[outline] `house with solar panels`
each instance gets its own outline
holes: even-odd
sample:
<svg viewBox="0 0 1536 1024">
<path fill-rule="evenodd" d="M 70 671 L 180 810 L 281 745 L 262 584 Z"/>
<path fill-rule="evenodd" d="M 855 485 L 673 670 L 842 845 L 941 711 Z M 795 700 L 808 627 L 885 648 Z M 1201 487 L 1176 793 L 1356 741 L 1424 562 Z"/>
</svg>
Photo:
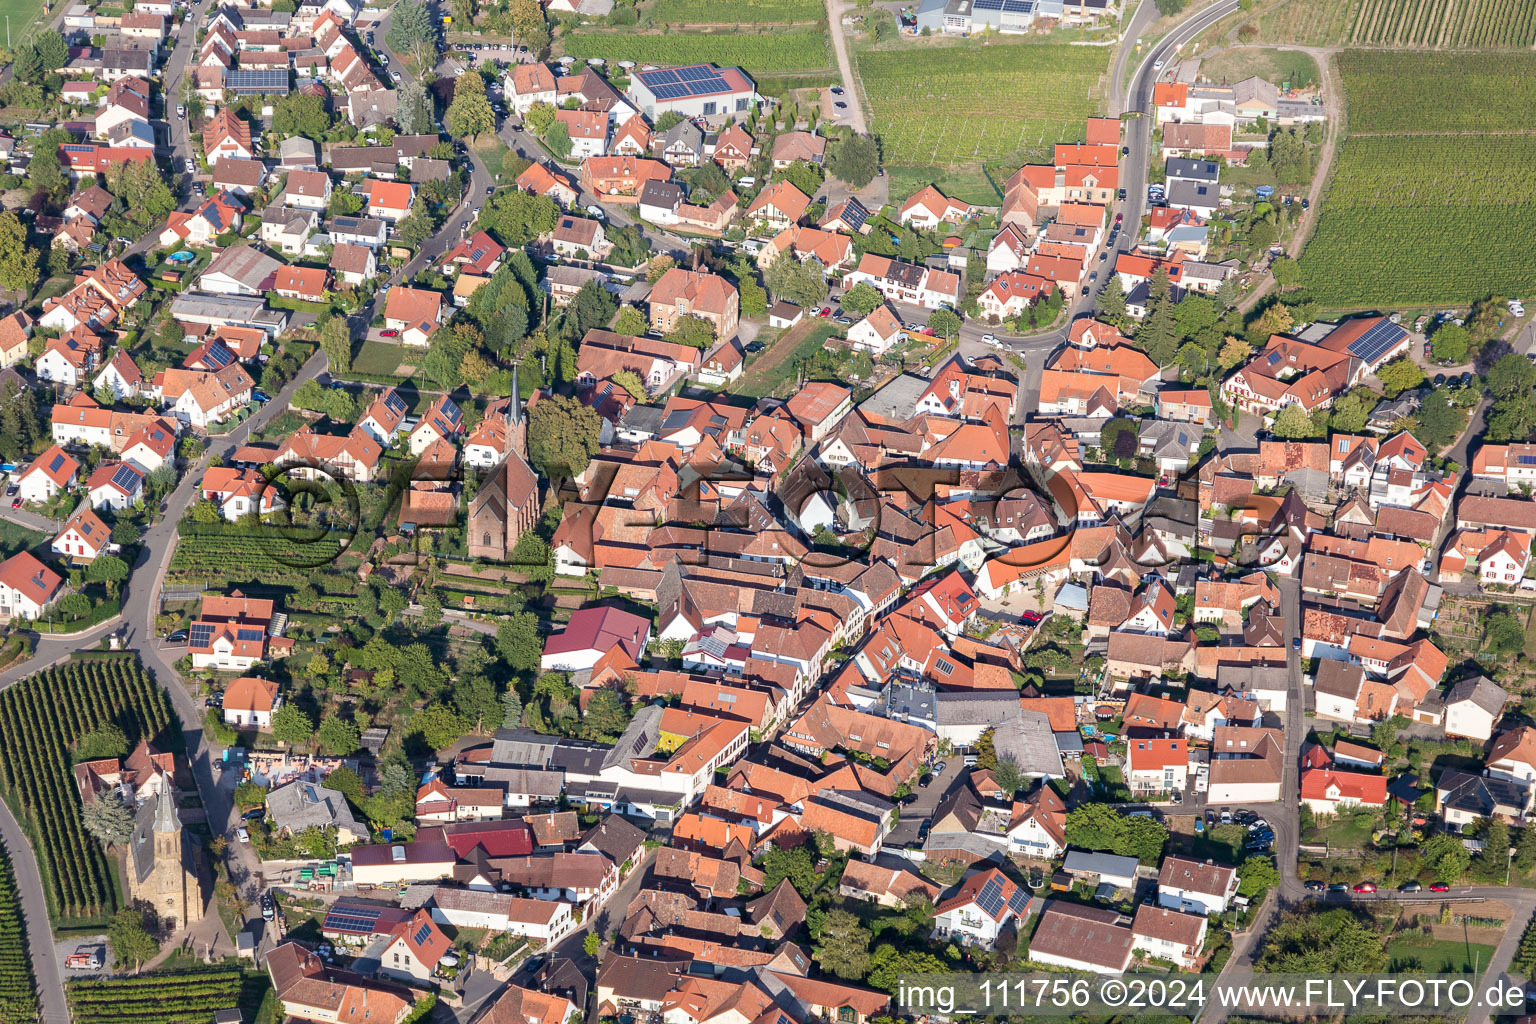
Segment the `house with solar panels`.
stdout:
<svg viewBox="0 0 1536 1024">
<path fill-rule="evenodd" d="M 673 111 L 687 118 L 717 118 L 723 120 L 729 115 L 746 113 L 756 108 L 760 99 L 753 80 L 738 67 L 720 68 L 712 63 L 686 66 L 642 69 L 632 75 L 626 96 L 653 122 L 664 112 Z"/>
<path fill-rule="evenodd" d="M 964 881 L 953 895 L 938 902 L 934 909 L 934 930 L 931 937 L 940 940 L 953 940 L 987 949 L 993 948 L 999 935 L 1010 925 L 1017 927 L 1027 918 L 1031 897 L 1026 890 L 994 867 L 973 875 Z"/>
<path fill-rule="evenodd" d="M 88 479 L 88 485 L 91 507 L 95 509 L 109 508 L 119 512 L 131 507 L 142 498 L 144 474 L 129 462 L 104 463 L 96 469 Z"/>
<path fill-rule="evenodd" d="M 228 596 L 211 595 L 204 598 L 199 617 L 190 625 L 189 650 L 195 669 L 214 668 L 225 671 L 247 671 L 267 656 L 275 604 L 270 600 L 248 598 L 238 590 Z M 278 637 L 270 637 L 274 651 L 291 649 L 292 641 Z"/>
</svg>

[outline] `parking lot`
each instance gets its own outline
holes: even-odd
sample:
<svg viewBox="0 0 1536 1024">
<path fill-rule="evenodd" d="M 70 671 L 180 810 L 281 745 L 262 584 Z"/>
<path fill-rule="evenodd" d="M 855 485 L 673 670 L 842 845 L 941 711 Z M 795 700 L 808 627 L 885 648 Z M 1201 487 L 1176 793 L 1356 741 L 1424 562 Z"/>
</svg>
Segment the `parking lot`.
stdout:
<svg viewBox="0 0 1536 1024">
<path fill-rule="evenodd" d="M 943 772 L 933 777 L 927 787 L 914 785 L 912 801 L 902 805 L 900 819 L 885 840 L 885 845 L 896 848 L 921 845 L 919 838 L 923 824 L 929 820 L 938 806 L 963 776 L 963 758 L 958 755 L 945 759 Z"/>
</svg>

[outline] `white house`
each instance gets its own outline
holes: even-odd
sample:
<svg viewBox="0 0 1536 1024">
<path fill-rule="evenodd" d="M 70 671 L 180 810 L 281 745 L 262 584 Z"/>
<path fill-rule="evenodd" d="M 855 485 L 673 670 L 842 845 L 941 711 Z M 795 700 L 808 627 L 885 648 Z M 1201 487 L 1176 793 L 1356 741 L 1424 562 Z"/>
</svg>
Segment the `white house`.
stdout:
<svg viewBox="0 0 1536 1024">
<path fill-rule="evenodd" d="M 1158 904 L 1169 909 L 1204 915 L 1224 912 L 1237 892 L 1238 878 L 1236 868 L 1178 856 L 1171 856 L 1164 859 L 1158 880 Z"/>
<path fill-rule="evenodd" d="M 1012 922 L 1026 919 L 1031 898 L 1028 892 L 995 867 L 976 873 L 964 881 L 954 895 L 935 905 L 933 939 L 941 941 L 953 940 L 987 949 L 993 949 L 999 934 Z"/>
<path fill-rule="evenodd" d="M 102 464 L 93 472 L 87 482 L 90 506 L 97 509 L 109 508 L 115 511 L 122 511 L 131 507 L 142 498 L 144 475 L 134 464 L 124 462 Z"/>
<path fill-rule="evenodd" d="M 1131 927 L 1121 923 L 1119 912 L 1107 908 L 1076 905 L 1054 900 L 1047 902 L 1030 943 L 1028 959 L 1042 964 L 1102 974 L 1121 974 L 1128 968 L 1133 953 L 1134 937 Z"/>
<path fill-rule="evenodd" d="M 1457 683 L 1448 690 L 1445 697 L 1445 732 L 1448 737 L 1464 737 L 1481 741 L 1492 738 L 1494 726 L 1509 698 L 1509 694 L 1486 677 L 1476 676 Z"/>
<path fill-rule="evenodd" d="M 0 563 L 0 616 L 11 618 L 36 619 L 60 596 L 64 588 L 62 578 L 29 553 L 23 551 Z"/>
<path fill-rule="evenodd" d="M 223 719 L 230 726 L 270 730 L 272 714 L 281 704 L 277 681 L 244 676 L 232 680 L 226 687 L 222 705 Z"/>
<path fill-rule="evenodd" d="M 117 548 L 110 542 L 110 530 L 87 504 L 82 504 L 74 512 L 51 544 L 51 551 L 69 561 L 79 563 L 89 563 L 102 554 Z"/>
<path fill-rule="evenodd" d="M 861 320 L 849 328 L 847 336 L 850 346 L 856 350 L 866 351 L 875 356 L 881 355 L 901 342 L 905 336 L 903 326 L 888 305 L 882 304 Z"/>
<path fill-rule="evenodd" d="M 1143 905 L 1138 907 L 1132 927 L 1134 951 L 1145 955 L 1171 961 L 1179 967 L 1188 970 L 1195 967 L 1202 952 L 1208 922 L 1204 916 L 1184 913 L 1159 906 Z"/>
<path fill-rule="evenodd" d="M 79 463 L 56 444 L 37 457 L 17 481 L 18 495 L 24 502 L 43 503 L 75 484 Z"/>
<path fill-rule="evenodd" d="M 434 920 L 460 928 L 483 928 L 540 941 L 547 945 L 561 938 L 574 927 L 573 905 L 567 902 L 532 899 L 504 893 L 488 893 L 465 889 L 441 887 L 433 894 L 431 910 Z"/>
</svg>

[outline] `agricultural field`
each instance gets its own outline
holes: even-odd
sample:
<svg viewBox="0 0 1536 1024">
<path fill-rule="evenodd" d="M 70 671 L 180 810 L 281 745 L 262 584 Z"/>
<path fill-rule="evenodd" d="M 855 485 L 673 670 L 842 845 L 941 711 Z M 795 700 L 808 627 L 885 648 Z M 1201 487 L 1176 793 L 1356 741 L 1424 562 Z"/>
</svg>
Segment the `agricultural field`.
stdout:
<svg viewBox="0 0 1536 1024">
<path fill-rule="evenodd" d="M 12 863 L 0 847 L 0 1024 L 21 1024 L 38 1020 L 38 1004 L 34 977 L 28 953 L 26 930 Z"/>
<path fill-rule="evenodd" d="M 159 973 L 99 980 L 70 981 L 65 988 L 75 1024 L 200 1024 L 211 1019 L 215 1011 L 239 1007 L 247 1020 L 252 1019 L 269 985 L 265 974 L 232 968 L 217 968 L 171 973 Z"/>
<path fill-rule="evenodd" d="M 49 906 L 59 926 L 97 924 L 115 910 L 118 894 L 100 844 L 84 831 L 79 794 L 71 770 L 70 746 L 104 723 L 116 723 L 133 740 L 157 737 L 172 719 L 167 698 L 132 655 L 70 661 L 38 672 L 0 694 L 0 784 L 31 837 L 42 872 Z"/>
<path fill-rule="evenodd" d="M 1338 56 L 1338 66 L 1344 82 L 1350 135 L 1382 133 L 1527 132 L 1534 130 L 1529 111 L 1536 109 L 1536 53 L 1475 55 L 1463 53 L 1408 54 L 1376 51 L 1348 51 Z"/>
<path fill-rule="evenodd" d="M 1106 58 L 1098 48 L 1028 42 L 979 44 L 972 42 L 918 49 L 866 50 L 857 54 L 858 70 L 870 108 L 871 130 L 881 138 L 884 161 L 892 177 L 892 194 L 907 194 L 906 186 L 937 180 L 947 193 L 970 202 L 996 204 L 1000 198 L 981 173 L 986 164 L 999 186 L 1020 164 L 1050 158 L 1055 143 L 1081 140 L 1085 119 L 1098 113 Z"/>
<path fill-rule="evenodd" d="M 1536 208 L 1528 202 L 1536 176 L 1536 134 L 1495 134 L 1514 127 L 1502 104 L 1490 101 L 1482 120 L 1489 134 L 1474 134 L 1473 96 L 1489 97 L 1496 83 L 1507 92 L 1523 93 L 1529 86 L 1518 79 L 1536 74 L 1536 55 L 1422 55 L 1349 52 L 1339 61 L 1348 100 L 1350 135 L 1340 147 L 1315 230 L 1300 265 L 1310 296 L 1328 310 L 1463 304 L 1493 294 L 1519 297 L 1536 289 L 1536 266 L 1530 259 L 1528 239 L 1536 233 Z M 1386 96 L 1372 91 L 1391 81 Z"/>
<path fill-rule="evenodd" d="M 278 528 L 264 529 L 258 533 L 234 526 L 182 524 L 180 539 L 165 575 L 164 585 L 169 588 L 203 584 L 217 588 L 236 583 L 260 582 L 265 585 L 299 587 L 309 582 L 315 568 L 329 566 L 344 549 L 341 540 L 316 539 L 312 544 L 306 530 L 298 529 L 291 543 L 283 540 Z"/>
<path fill-rule="evenodd" d="M 562 38 L 566 55 L 582 59 L 597 57 L 612 61 L 629 60 L 639 63 L 680 64 L 711 62 L 724 66 L 738 66 L 750 73 L 812 71 L 830 67 L 830 39 L 823 30 L 765 32 L 757 34 L 644 34 L 605 32 L 577 32 Z"/>
<path fill-rule="evenodd" d="M 1528 48 L 1536 43 L 1536 7 L 1521 0 L 1331 0 L 1292 0 L 1258 21 L 1259 41 L 1320 46 L 1369 46 L 1458 49 L 1481 48 Z"/>
<path fill-rule="evenodd" d="M 732 0 L 728 4 L 717 0 L 657 0 L 650 14 L 653 21 L 672 25 L 790 23 L 818 22 L 825 19 L 825 7 L 821 0 Z"/>
</svg>

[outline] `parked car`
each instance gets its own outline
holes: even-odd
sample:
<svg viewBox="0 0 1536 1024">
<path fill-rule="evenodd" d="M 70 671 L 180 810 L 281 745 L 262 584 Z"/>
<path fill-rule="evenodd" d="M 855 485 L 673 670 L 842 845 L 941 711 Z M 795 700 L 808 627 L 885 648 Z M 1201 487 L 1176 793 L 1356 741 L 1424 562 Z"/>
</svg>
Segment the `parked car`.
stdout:
<svg viewBox="0 0 1536 1024">
<path fill-rule="evenodd" d="M 846 316 L 840 316 L 835 317 L 834 322 L 841 325 L 850 325 L 853 323 L 852 319 Z"/>
<path fill-rule="evenodd" d="M 1298 636 L 1293 638 L 1292 643 L 1292 649 L 1296 651 L 1300 651 L 1302 646 L 1302 638 Z"/>
<path fill-rule="evenodd" d="M 184 120 L 186 116 L 186 110 L 184 105 L 178 105 L 176 109 L 177 117 Z"/>
<path fill-rule="evenodd" d="M 240 843 L 247 844 L 250 842 L 249 831 L 245 828 L 240 826 L 236 831 L 237 838 Z"/>
<path fill-rule="evenodd" d="M 745 346 L 745 351 L 748 353 L 756 353 L 763 350 L 765 346 L 761 342 L 753 341 Z"/>
<path fill-rule="evenodd" d="M 386 329 L 381 331 L 380 332 L 380 337 L 389 338 L 398 337 L 400 332 L 395 329 Z"/>
<path fill-rule="evenodd" d="M 22 498 L 18 496 L 19 497 L 14 498 L 11 504 L 12 510 L 20 508 L 23 503 Z"/>
<path fill-rule="evenodd" d="M 172 644 L 188 642 L 188 631 L 184 630 L 176 630 L 166 636 L 166 642 Z"/>
<path fill-rule="evenodd" d="M 918 784 L 920 788 L 925 788 L 932 782 L 932 775 L 921 777 Z"/>
<path fill-rule="evenodd" d="M 981 340 L 987 344 L 996 344 L 998 340 L 994 334 L 984 334 Z"/>
<path fill-rule="evenodd" d="M 1377 885 L 1372 882 L 1365 881 L 1354 884 L 1353 892 L 1357 894 L 1371 894 L 1377 892 Z"/>
<path fill-rule="evenodd" d="M 1328 886 L 1328 892 L 1349 892 L 1349 886 L 1345 883 L 1334 883 Z"/>
<path fill-rule="evenodd" d="M 1434 386 L 1443 386 L 1446 382 L 1446 374 L 1437 374 L 1433 380 Z"/>
<path fill-rule="evenodd" d="M 1307 891 L 1314 892 L 1321 892 L 1326 888 L 1323 882 L 1316 880 L 1310 880 L 1304 883 L 1304 887 Z"/>
<path fill-rule="evenodd" d="M 270 396 L 259 389 L 252 389 L 251 396 L 252 401 L 259 403 L 265 403 L 270 401 Z"/>
</svg>

